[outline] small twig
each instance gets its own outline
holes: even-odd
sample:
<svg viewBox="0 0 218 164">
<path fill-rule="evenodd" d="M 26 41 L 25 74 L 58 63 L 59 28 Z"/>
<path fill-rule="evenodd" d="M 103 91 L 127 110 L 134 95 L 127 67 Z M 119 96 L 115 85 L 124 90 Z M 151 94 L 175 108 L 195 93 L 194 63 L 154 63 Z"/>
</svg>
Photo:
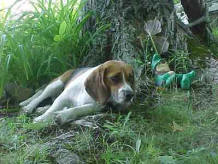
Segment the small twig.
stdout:
<svg viewBox="0 0 218 164">
<path fill-rule="evenodd" d="M 207 22 L 209 18 L 208 18 L 205 16 L 204 16 L 200 18 L 191 23 L 190 23 L 187 25 L 189 28 L 195 26 L 204 22 L 206 22 L 207 24 Z"/>
<path fill-rule="evenodd" d="M 153 47 L 155 51 L 155 53 L 159 54 L 158 53 L 158 51 L 155 44 L 153 39 L 150 33 L 149 36 L 151 40 Z"/>
</svg>

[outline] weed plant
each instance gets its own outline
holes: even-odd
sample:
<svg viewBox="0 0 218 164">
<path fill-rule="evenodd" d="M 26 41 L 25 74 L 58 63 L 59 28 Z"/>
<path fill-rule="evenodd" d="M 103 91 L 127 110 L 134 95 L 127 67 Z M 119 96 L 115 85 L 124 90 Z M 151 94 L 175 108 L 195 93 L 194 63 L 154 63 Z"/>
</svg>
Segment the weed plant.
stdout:
<svg viewBox="0 0 218 164">
<path fill-rule="evenodd" d="M 213 29 L 213 33 L 216 38 L 218 38 L 218 28 L 217 27 Z"/>
<path fill-rule="evenodd" d="M 173 50 L 171 56 L 170 54 L 169 64 L 173 66 L 173 70 L 176 72 L 181 73 L 186 73 L 188 72 L 190 68 L 189 68 L 191 64 L 191 60 L 188 52 L 186 52 L 182 50 Z"/>
<path fill-rule="evenodd" d="M 34 9 L 33 11 L 23 13 L 23 15 L 16 19 L 11 19 L 11 11 L 13 10 L 13 6 L 11 6 L 0 20 L 0 93 L 2 93 L 3 87 L 7 82 L 12 81 L 25 86 L 36 88 L 70 68 L 77 67 L 81 62 L 90 49 L 95 36 L 105 29 L 103 25 L 93 33 L 83 31 L 84 26 L 93 13 L 91 11 L 82 16 L 81 11 L 85 3 L 84 1 L 72 0 L 67 0 L 64 4 L 64 0 L 57 1 L 57 3 L 52 2 L 52 0 L 37 0 L 35 3 L 31 3 Z"/>
</svg>

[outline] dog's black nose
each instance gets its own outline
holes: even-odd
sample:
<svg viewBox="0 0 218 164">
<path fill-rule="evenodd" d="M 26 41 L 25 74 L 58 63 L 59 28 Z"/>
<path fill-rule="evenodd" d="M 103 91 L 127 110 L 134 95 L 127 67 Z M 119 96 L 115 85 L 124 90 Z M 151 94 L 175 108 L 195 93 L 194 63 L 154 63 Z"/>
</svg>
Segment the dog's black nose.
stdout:
<svg viewBox="0 0 218 164">
<path fill-rule="evenodd" d="M 132 91 L 128 90 L 126 90 L 125 93 L 125 99 L 128 101 L 130 101 L 134 95 Z"/>
</svg>

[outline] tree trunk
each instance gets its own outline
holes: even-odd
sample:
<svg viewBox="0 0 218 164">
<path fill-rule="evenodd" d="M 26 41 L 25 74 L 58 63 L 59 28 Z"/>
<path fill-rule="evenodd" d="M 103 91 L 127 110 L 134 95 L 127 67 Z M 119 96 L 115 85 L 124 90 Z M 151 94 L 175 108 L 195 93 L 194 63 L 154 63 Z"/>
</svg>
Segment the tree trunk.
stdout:
<svg viewBox="0 0 218 164">
<path fill-rule="evenodd" d="M 201 39 L 206 40 L 207 33 L 206 30 L 206 20 L 205 16 L 206 8 L 205 1 L 203 0 L 181 0 L 181 3 L 183 7 L 186 14 L 187 14 L 188 18 L 190 24 L 201 18 L 202 18 L 202 22 L 201 20 L 200 23 L 197 24 L 192 26 L 191 29 L 192 33 L 200 37 Z"/>
<path fill-rule="evenodd" d="M 146 60 L 149 55 L 154 55 L 147 53 L 145 48 L 148 43 L 146 41 L 148 37 L 144 29 L 145 24 L 148 20 L 152 20 L 157 19 L 161 22 L 162 26 L 162 31 L 159 35 L 163 36 L 168 39 L 168 41 L 170 44 L 170 49 L 178 49 L 187 50 L 186 41 L 184 36 L 184 32 L 177 25 L 175 20 L 174 5 L 173 0 L 123 0 L 116 1 L 110 0 L 89 0 L 86 6 L 85 10 L 90 9 L 96 11 L 96 17 L 93 17 L 87 26 L 88 30 L 97 28 L 99 22 L 96 20 L 100 20 L 111 25 L 109 29 L 105 33 L 105 34 L 97 39 L 92 52 L 90 52 L 89 60 L 85 62 L 91 64 L 95 62 L 99 63 L 109 59 L 116 59 L 125 61 L 133 65 L 135 69 L 135 75 L 138 85 L 137 89 L 138 93 L 143 93 L 148 95 L 149 88 L 154 85 L 149 85 L 148 78 L 146 78 L 147 74 L 146 73 L 149 68 L 147 66 L 150 61 Z M 90 60 L 90 56 L 95 55 L 95 60 L 94 62 Z"/>
</svg>

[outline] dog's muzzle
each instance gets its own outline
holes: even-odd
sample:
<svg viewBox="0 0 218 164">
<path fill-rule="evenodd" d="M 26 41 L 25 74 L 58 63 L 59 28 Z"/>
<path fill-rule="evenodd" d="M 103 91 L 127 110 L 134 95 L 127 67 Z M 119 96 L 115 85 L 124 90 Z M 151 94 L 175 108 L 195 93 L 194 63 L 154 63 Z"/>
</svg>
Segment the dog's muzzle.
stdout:
<svg viewBox="0 0 218 164">
<path fill-rule="evenodd" d="M 132 90 L 123 90 L 123 94 L 125 98 L 125 101 L 129 102 L 130 100 L 131 102 L 132 97 L 133 99 L 134 94 Z"/>
</svg>

